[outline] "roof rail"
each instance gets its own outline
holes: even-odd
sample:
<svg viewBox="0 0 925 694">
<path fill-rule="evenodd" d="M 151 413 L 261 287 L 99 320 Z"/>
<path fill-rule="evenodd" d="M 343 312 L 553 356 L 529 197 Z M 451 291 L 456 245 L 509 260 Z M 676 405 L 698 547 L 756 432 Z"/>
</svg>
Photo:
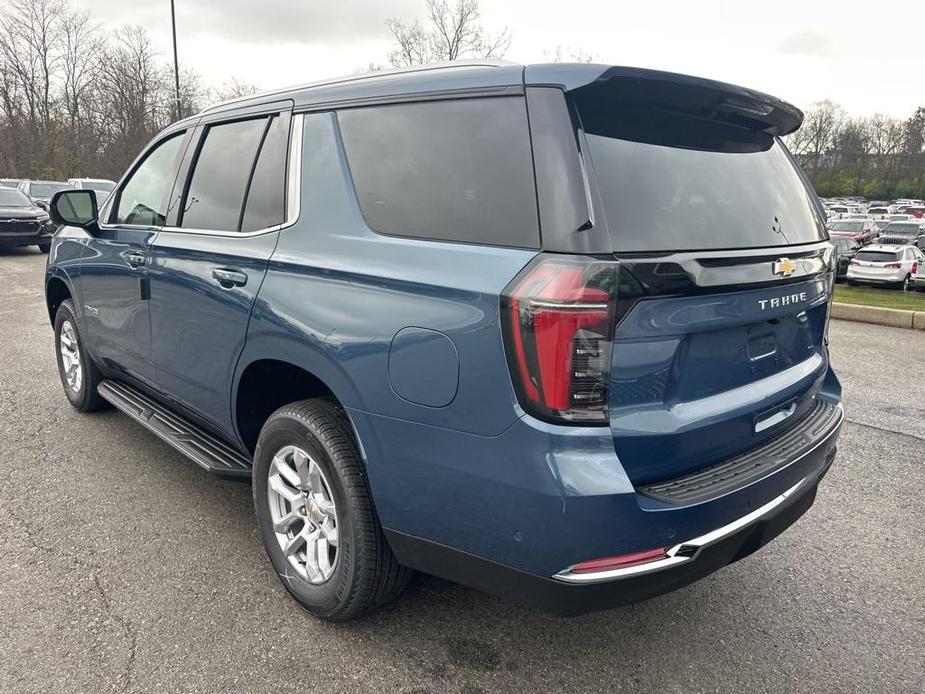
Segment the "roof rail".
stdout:
<svg viewBox="0 0 925 694">
<path fill-rule="evenodd" d="M 329 79 L 281 88 L 239 97 L 219 103 L 201 111 L 198 115 L 204 115 L 232 104 L 239 103 L 254 99 L 276 96 L 280 96 L 296 91 L 377 79 L 431 71 L 464 68 L 493 67 L 502 67 L 516 65 L 517 63 L 501 60 L 490 60 L 469 59 L 383 70 L 342 76 Z"/>
</svg>

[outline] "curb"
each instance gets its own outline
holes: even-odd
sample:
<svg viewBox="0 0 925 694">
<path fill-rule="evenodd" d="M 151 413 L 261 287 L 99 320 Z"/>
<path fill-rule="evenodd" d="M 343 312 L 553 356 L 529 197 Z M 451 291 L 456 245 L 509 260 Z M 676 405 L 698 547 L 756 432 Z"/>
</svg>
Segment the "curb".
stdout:
<svg viewBox="0 0 925 694">
<path fill-rule="evenodd" d="M 834 302 L 830 313 L 831 318 L 909 329 L 925 330 L 925 311 L 900 310 Z"/>
</svg>

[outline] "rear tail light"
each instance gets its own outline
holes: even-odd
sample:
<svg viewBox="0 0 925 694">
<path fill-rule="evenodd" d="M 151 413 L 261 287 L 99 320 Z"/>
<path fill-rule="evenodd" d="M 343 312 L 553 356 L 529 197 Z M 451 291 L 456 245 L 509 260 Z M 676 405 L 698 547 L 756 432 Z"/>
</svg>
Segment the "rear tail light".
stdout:
<svg viewBox="0 0 925 694">
<path fill-rule="evenodd" d="M 858 266 L 859 264 L 859 262 L 855 260 L 850 260 L 849 263 L 849 265 L 854 266 Z"/>
<path fill-rule="evenodd" d="M 911 274 L 917 274 L 918 268 L 918 264 L 917 262 L 913 262 L 911 269 Z"/>
<path fill-rule="evenodd" d="M 885 268 L 892 269 L 901 269 L 901 263 L 889 263 L 884 265 Z"/>
<path fill-rule="evenodd" d="M 530 413 L 544 420 L 573 423 L 600 424 L 608 422 L 607 407 L 619 263 L 580 257 L 541 255 L 513 280 L 502 295 L 502 320 L 506 349 L 513 380 L 521 405 Z"/>
</svg>

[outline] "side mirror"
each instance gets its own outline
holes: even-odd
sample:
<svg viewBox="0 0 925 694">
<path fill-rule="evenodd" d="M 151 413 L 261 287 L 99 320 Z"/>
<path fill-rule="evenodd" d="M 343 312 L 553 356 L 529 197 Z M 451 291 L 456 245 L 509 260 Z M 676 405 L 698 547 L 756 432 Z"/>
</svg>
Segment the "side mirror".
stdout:
<svg viewBox="0 0 925 694">
<path fill-rule="evenodd" d="M 94 192 L 90 190 L 66 190 L 56 193 L 53 197 L 50 204 L 50 215 L 55 224 L 81 227 L 86 230 L 91 230 L 97 227 L 98 210 L 96 198 Z"/>
</svg>

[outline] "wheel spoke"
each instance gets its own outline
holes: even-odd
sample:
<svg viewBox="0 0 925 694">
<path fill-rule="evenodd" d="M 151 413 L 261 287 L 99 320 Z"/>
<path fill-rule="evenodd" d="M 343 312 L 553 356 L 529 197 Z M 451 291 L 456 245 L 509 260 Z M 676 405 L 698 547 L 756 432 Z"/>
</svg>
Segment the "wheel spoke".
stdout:
<svg viewBox="0 0 925 694">
<path fill-rule="evenodd" d="M 309 458 L 302 450 L 296 450 L 293 454 L 293 459 L 300 483 L 300 488 L 306 491 L 312 490 L 312 483 L 310 478 L 309 465 Z"/>
<path fill-rule="evenodd" d="M 325 580 L 330 577 L 333 572 L 333 568 L 330 559 L 328 543 L 324 538 L 320 538 L 316 544 L 317 559 L 317 563 L 320 573 Z"/>
<path fill-rule="evenodd" d="M 284 553 L 288 556 L 295 554 L 302 546 L 306 544 L 306 538 L 303 532 L 301 532 L 296 535 L 285 542 L 282 547 Z"/>
<path fill-rule="evenodd" d="M 307 525 L 302 534 L 306 542 L 305 564 L 306 572 L 313 582 L 322 577 L 318 561 L 318 546 L 319 542 L 325 542 L 320 537 L 318 529 L 308 532 Z"/>
<path fill-rule="evenodd" d="M 294 522 L 302 518 L 301 514 L 298 513 L 294 505 L 293 510 L 274 521 L 273 526 L 275 531 L 279 533 L 285 533 Z"/>
<path fill-rule="evenodd" d="M 296 504 L 301 505 L 304 503 L 304 499 L 299 492 L 288 487 L 282 480 L 280 476 L 274 476 L 270 478 L 269 485 L 271 489 L 295 507 Z"/>
<path fill-rule="evenodd" d="M 338 532 L 331 519 L 326 519 L 324 523 L 318 526 L 317 526 L 321 534 L 330 546 L 338 547 Z"/>
<path fill-rule="evenodd" d="M 273 463 L 280 476 L 292 487 L 297 489 L 300 488 L 300 482 L 299 475 L 289 465 L 285 458 L 280 456 L 276 456 L 273 461 Z"/>
<path fill-rule="evenodd" d="M 308 469 L 309 485 L 309 489 L 316 494 L 321 494 L 323 487 L 322 485 L 320 468 L 314 460 L 311 460 Z"/>
</svg>

